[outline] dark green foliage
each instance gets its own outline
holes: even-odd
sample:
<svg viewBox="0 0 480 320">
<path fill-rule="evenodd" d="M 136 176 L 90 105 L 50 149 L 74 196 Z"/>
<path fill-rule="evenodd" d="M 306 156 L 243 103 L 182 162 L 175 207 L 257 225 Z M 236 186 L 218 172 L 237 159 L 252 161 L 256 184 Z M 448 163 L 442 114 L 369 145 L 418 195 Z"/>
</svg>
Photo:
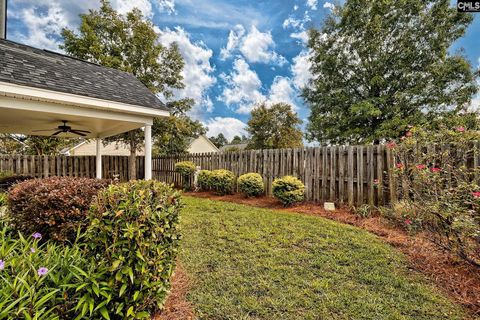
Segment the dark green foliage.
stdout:
<svg viewBox="0 0 480 320">
<path fill-rule="evenodd" d="M 243 193 L 248 197 L 254 197 L 262 195 L 264 192 L 264 184 L 263 179 L 261 175 L 257 173 L 246 173 L 248 174 L 241 175 L 238 179 L 237 183 L 239 191 Z"/>
<path fill-rule="evenodd" d="M 9 192 L 8 199 L 9 208 L 8 213 L 11 217 L 12 222 L 15 229 L 27 235 L 31 235 L 35 232 L 39 232 L 43 235 L 44 239 L 53 239 L 59 241 L 73 240 L 79 227 L 84 225 L 90 205 L 93 199 L 101 189 L 106 187 L 110 182 L 109 180 L 103 180 L 83 178 L 61 177 L 51 177 L 53 178 L 27 180 L 12 187 Z"/>
<path fill-rule="evenodd" d="M 213 174 L 212 171 L 208 170 L 200 170 L 197 177 L 197 186 L 200 191 L 207 191 L 211 190 L 211 178 Z"/>
<path fill-rule="evenodd" d="M 427 124 L 444 114 L 455 113 L 466 110 L 472 97 L 477 91 L 478 70 L 474 72 L 466 57 L 451 52 L 452 44 L 463 35 L 474 18 L 471 14 L 458 13 L 449 0 L 418 0 L 404 1 L 390 0 L 380 1 L 348 0 L 342 5 L 337 5 L 321 30 L 311 30 L 309 44 L 312 54 L 311 58 L 313 78 L 302 93 L 311 110 L 307 131 L 307 139 L 324 143 L 364 143 L 399 137 L 406 131 L 408 125 Z"/>
<path fill-rule="evenodd" d="M 284 206 L 288 206 L 303 201 L 305 196 L 305 187 L 303 183 L 298 178 L 291 176 L 286 176 L 282 178 L 278 178 L 273 181 L 272 188 L 272 192 L 274 196 L 282 202 Z"/>
<path fill-rule="evenodd" d="M 248 122 L 247 132 L 250 134 L 251 138 L 248 144 L 248 149 L 268 149 L 291 148 L 303 146 L 303 134 L 299 126 L 302 122 L 289 104 L 279 103 L 269 106 L 262 104 L 253 109 L 251 113 L 251 118 Z"/>
<path fill-rule="evenodd" d="M 218 137 L 213 137 L 213 136 L 209 138 L 212 142 L 213 143 L 214 143 L 217 148 L 220 148 L 225 145 L 228 144 L 228 141 L 223 134 L 224 133 L 220 133 L 216 136 Z"/>
<path fill-rule="evenodd" d="M 33 179 L 33 177 L 26 175 L 4 175 L 6 176 L 0 178 L 0 192 L 2 191 L 6 191 L 11 187 L 16 184 L 27 180 Z"/>
<path fill-rule="evenodd" d="M 221 169 L 219 170 L 214 170 L 210 179 L 211 188 L 218 194 L 221 195 L 232 194 L 235 181 L 235 176 L 232 171 L 226 170 Z"/>
<path fill-rule="evenodd" d="M 181 205 L 180 194 L 164 183 L 153 181 L 135 181 L 124 184 L 112 185 L 100 192 L 90 211 L 89 219 L 90 225 L 86 234 L 86 242 L 88 246 L 88 253 L 101 268 L 105 268 L 106 272 L 96 281 L 109 288 L 107 296 L 98 296 L 94 293 L 90 293 L 89 298 L 95 300 L 96 304 L 106 301 L 105 307 L 111 318 L 149 317 L 163 306 L 170 286 L 170 278 L 174 268 L 180 236 L 177 227 Z"/>
</svg>

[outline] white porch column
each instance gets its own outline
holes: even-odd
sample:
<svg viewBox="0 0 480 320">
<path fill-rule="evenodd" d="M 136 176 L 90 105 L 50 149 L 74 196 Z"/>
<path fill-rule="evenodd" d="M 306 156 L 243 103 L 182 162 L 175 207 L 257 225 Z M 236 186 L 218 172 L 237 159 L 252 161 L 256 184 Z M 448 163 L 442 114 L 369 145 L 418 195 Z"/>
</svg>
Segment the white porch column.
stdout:
<svg viewBox="0 0 480 320">
<path fill-rule="evenodd" d="M 152 178 L 152 142 L 151 125 L 146 125 L 144 130 L 145 138 L 145 180 L 151 180 Z"/>
<path fill-rule="evenodd" d="M 101 179 L 102 177 L 102 152 L 101 148 L 102 144 L 102 140 L 99 138 L 97 138 L 96 141 L 96 177 L 97 179 Z"/>
</svg>

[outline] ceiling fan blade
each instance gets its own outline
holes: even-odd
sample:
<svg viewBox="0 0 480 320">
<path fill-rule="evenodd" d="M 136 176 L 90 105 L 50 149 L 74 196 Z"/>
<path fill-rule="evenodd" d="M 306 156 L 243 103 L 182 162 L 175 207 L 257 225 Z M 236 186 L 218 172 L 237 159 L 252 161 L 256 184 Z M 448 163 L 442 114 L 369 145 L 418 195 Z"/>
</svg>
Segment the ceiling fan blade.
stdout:
<svg viewBox="0 0 480 320">
<path fill-rule="evenodd" d="M 70 132 L 84 137 L 85 136 L 87 135 L 83 133 L 78 131 L 79 130 L 71 130 Z"/>
<path fill-rule="evenodd" d="M 85 133 L 92 133 L 90 131 L 84 130 L 73 129 L 70 131 L 73 131 Z"/>
<path fill-rule="evenodd" d="M 58 131 L 52 134 L 51 136 L 56 136 L 64 131 L 61 130 L 59 131 Z"/>
</svg>

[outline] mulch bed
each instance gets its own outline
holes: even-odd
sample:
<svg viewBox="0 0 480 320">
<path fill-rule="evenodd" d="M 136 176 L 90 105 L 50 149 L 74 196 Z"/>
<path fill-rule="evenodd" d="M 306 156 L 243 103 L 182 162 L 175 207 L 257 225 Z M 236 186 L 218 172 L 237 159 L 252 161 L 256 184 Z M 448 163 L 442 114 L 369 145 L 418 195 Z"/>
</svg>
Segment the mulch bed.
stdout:
<svg viewBox="0 0 480 320">
<path fill-rule="evenodd" d="M 321 205 L 310 203 L 306 203 L 285 209 L 276 199 L 270 197 L 252 198 L 246 198 L 240 194 L 220 196 L 207 192 L 186 193 L 186 195 L 214 200 L 231 202 L 266 208 L 319 216 L 358 227 L 366 230 L 376 235 L 405 254 L 408 258 L 410 269 L 420 272 L 433 282 L 455 301 L 470 310 L 472 314 L 472 318 L 480 316 L 480 269 L 461 260 L 451 253 L 440 248 L 428 239 L 428 234 L 424 233 L 412 237 L 405 231 L 393 225 L 387 220 L 379 216 L 364 218 L 351 213 L 348 209 L 342 208 L 335 211 L 325 211 Z M 164 318 L 168 319 L 181 319 L 179 318 Z"/>
</svg>

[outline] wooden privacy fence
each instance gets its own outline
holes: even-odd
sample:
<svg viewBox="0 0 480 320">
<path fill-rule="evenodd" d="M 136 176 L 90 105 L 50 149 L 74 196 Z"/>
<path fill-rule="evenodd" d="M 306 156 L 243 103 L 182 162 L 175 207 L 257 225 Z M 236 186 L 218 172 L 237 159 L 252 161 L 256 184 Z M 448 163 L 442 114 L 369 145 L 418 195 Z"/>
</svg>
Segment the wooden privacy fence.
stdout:
<svg viewBox="0 0 480 320">
<path fill-rule="evenodd" d="M 261 174 L 265 183 L 266 194 L 271 195 L 272 191 L 271 184 L 275 178 L 290 175 L 296 176 L 304 182 L 306 187 L 306 200 L 318 202 L 333 201 L 339 204 L 360 205 L 364 204 L 377 205 L 388 204 L 396 192 L 396 184 L 393 172 L 394 168 L 394 157 L 391 150 L 383 146 L 370 146 L 341 146 L 267 150 L 255 150 L 221 153 L 207 153 L 176 156 L 157 157 L 153 159 L 153 175 L 155 179 L 180 186 L 182 185 L 181 176 L 174 171 L 174 164 L 179 161 L 191 160 L 203 169 L 211 170 L 220 169 L 227 169 L 232 171 L 238 176 L 245 173 L 254 172 Z"/>
<path fill-rule="evenodd" d="M 96 156 L 39 156 L 19 155 L 15 156 L 5 155 L 0 155 L 0 171 L 8 171 L 17 174 L 28 175 L 40 178 L 51 176 L 62 176 L 95 178 L 96 174 Z M 128 180 L 128 156 L 102 156 L 102 176 L 108 179 L 112 179 L 117 176 L 122 181 Z M 137 178 L 141 180 L 144 176 L 144 157 L 137 157 Z"/>
</svg>

